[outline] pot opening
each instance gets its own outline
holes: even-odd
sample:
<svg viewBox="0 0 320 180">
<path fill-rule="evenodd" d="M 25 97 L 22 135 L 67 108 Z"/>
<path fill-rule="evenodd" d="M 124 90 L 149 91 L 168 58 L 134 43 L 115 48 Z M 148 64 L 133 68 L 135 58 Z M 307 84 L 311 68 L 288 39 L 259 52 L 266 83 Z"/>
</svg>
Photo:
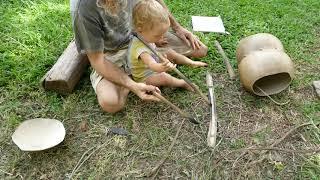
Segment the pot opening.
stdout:
<svg viewBox="0 0 320 180">
<path fill-rule="evenodd" d="M 253 92 L 257 95 L 261 96 L 265 96 L 269 95 L 276 94 L 282 91 L 288 87 L 292 79 L 291 78 L 289 74 L 290 73 L 278 73 L 276 74 L 275 74 L 263 77 L 257 80 L 253 85 Z"/>
</svg>

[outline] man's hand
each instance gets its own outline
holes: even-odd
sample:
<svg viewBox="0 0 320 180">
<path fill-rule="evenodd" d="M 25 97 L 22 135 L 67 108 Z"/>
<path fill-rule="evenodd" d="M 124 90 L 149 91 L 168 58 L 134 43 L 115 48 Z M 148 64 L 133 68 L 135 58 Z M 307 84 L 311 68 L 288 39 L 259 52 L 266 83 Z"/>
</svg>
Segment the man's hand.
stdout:
<svg viewBox="0 0 320 180">
<path fill-rule="evenodd" d="M 199 49 L 200 49 L 201 44 L 200 43 L 199 39 L 189 31 L 181 26 L 180 25 L 174 29 L 178 37 L 180 37 L 187 45 L 191 46 L 194 50 Z"/>
<path fill-rule="evenodd" d="M 147 85 L 143 83 L 133 83 L 135 84 L 131 87 L 131 91 L 133 92 L 143 100 L 152 101 L 159 101 L 161 100 L 154 96 L 153 96 L 151 92 L 154 92 L 161 93 L 158 87 L 153 86 L 151 85 Z"/>
</svg>

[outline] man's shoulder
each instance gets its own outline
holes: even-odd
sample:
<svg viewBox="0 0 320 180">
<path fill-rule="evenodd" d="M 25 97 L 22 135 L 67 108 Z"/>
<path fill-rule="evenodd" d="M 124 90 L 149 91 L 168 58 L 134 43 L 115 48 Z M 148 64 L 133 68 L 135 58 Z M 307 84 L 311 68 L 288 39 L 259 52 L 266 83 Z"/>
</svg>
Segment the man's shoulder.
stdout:
<svg viewBox="0 0 320 180">
<path fill-rule="evenodd" d="M 98 9 L 100 9 L 97 5 L 97 0 L 71 0 L 72 2 L 70 3 L 74 4 L 74 8 L 79 11 L 80 14 L 85 14 L 97 12 Z"/>
</svg>

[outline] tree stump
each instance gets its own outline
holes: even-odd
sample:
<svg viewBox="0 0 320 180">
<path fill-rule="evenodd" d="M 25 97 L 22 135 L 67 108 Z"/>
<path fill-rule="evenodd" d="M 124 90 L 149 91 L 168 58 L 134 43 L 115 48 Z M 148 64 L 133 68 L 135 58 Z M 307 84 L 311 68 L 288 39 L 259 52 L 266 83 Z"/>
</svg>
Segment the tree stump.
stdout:
<svg viewBox="0 0 320 180">
<path fill-rule="evenodd" d="M 41 80 L 41 84 L 45 90 L 50 90 L 55 91 L 62 94 L 68 94 L 72 92 L 75 86 L 79 81 L 82 75 L 89 63 L 87 56 L 83 54 L 79 54 L 74 41 L 72 41 L 64 51 L 52 68 L 49 70 Z"/>
</svg>

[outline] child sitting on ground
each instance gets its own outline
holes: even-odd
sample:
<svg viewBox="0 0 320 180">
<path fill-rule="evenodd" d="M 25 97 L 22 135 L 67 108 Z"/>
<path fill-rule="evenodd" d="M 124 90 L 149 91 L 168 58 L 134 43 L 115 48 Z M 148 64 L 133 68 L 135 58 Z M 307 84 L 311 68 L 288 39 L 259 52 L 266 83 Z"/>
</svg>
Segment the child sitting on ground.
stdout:
<svg viewBox="0 0 320 180">
<path fill-rule="evenodd" d="M 163 55 L 159 54 L 162 62 L 150 51 L 138 38 L 134 37 L 129 46 L 129 64 L 133 79 L 138 82 L 144 82 L 147 84 L 157 86 L 181 87 L 192 91 L 192 89 L 184 80 L 176 78 L 164 72 L 174 69 L 176 65 L 172 64 L 172 62 L 176 64 L 183 64 L 195 67 L 207 66 L 206 62 L 194 61 L 181 54 L 178 53 L 171 49 L 167 49 Z M 170 26 L 169 13 L 161 4 L 154 0 L 140 0 L 134 8 L 133 13 L 133 27 L 135 32 L 143 38 L 143 40 L 150 44 L 150 46 L 156 49 L 155 43 L 163 39 Z"/>
</svg>

